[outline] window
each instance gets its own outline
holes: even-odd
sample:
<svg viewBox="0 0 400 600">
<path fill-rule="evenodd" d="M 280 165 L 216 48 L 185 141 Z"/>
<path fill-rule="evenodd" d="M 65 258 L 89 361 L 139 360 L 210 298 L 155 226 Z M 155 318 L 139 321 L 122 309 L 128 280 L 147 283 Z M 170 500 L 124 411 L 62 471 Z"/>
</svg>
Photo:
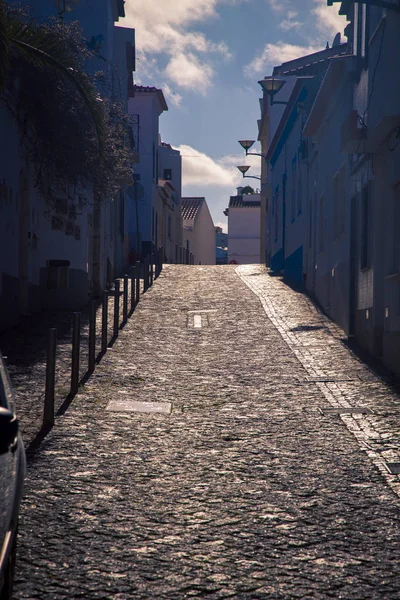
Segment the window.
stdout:
<svg viewBox="0 0 400 600">
<path fill-rule="evenodd" d="M 325 243 L 325 205 L 324 196 L 323 194 L 320 198 L 319 203 L 319 252 L 321 255 L 324 251 L 325 247 L 324 241 Z"/>
<path fill-rule="evenodd" d="M 164 175 L 163 179 L 168 181 L 172 179 L 172 170 L 170 169 L 164 169 Z"/>
<path fill-rule="evenodd" d="M 370 267 L 371 255 L 370 243 L 371 215 L 371 203 L 368 183 L 363 189 L 361 195 L 361 233 L 360 264 L 361 269 L 367 269 Z"/>
</svg>

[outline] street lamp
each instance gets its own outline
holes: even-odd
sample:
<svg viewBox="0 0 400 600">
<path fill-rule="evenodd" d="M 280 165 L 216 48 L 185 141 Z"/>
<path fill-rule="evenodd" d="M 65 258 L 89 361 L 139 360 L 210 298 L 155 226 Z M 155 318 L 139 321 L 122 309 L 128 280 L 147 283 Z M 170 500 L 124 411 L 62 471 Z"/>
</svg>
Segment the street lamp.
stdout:
<svg viewBox="0 0 400 600">
<path fill-rule="evenodd" d="M 252 147 L 255 142 L 254 140 L 239 140 L 238 143 L 244 148 L 246 155 L 254 155 L 258 156 L 265 157 L 265 154 L 250 152 L 247 151 Z"/>
<path fill-rule="evenodd" d="M 76 9 L 80 3 L 80 0 L 52 0 L 53 3 L 56 7 L 59 15 L 62 19 L 65 12 L 70 12 Z"/>
<path fill-rule="evenodd" d="M 260 181 L 261 181 L 261 177 L 254 176 L 250 176 L 246 175 L 247 171 L 249 170 L 250 166 L 246 165 L 239 165 L 241 166 L 237 166 L 238 170 L 242 173 L 243 178 L 254 178 Z"/>
<path fill-rule="evenodd" d="M 269 97 L 271 102 L 271 106 L 274 104 L 283 104 L 287 105 L 290 102 L 284 101 L 274 101 L 275 94 L 279 92 L 282 88 L 286 81 L 285 79 L 274 76 L 267 76 L 258 82 L 264 92 L 266 92 Z"/>
</svg>

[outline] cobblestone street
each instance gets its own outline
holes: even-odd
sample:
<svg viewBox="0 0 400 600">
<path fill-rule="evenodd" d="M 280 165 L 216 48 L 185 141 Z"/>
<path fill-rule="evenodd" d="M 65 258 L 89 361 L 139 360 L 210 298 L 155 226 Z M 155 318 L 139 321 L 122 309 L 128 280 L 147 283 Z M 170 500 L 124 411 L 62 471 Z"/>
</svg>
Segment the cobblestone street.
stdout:
<svg viewBox="0 0 400 600">
<path fill-rule="evenodd" d="M 21 517 L 15 599 L 63 600 L 73 598 L 117 600 L 203 598 L 290 599 L 294 598 L 397 599 L 400 594 L 399 468 L 400 464 L 400 397 L 389 380 L 380 377 L 349 350 L 342 332 L 306 299 L 258 265 L 223 267 L 167 265 L 150 290 L 144 294 L 134 314 L 95 371 L 30 459 Z M 131 401 L 147 403 L 166 412 L 153 413 L 114 410 Z"/>
</svg>

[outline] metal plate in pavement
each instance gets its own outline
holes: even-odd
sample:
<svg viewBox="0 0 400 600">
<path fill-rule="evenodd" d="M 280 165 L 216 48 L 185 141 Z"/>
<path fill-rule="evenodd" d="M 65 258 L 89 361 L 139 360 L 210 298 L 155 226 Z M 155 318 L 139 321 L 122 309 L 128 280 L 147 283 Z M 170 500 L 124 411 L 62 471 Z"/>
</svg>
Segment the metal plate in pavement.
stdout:
<svg viewBox="0 0 400 600">
<path fill-rule="evenodd" d="M 395 475 L 399 475 L 400 473 L 400 463 L 398 462 L 392 462 L 390 463 L 386 463 L 386 466 L 390 473 Z"/>
<path fill-rule="evenodd" d="M 149 402 L 127 401 L 113 400 L 108 403 L 106 410 L 117 412 L 129 412 L 152 413 L 162 413 L 167 414 L 171 413 L 172 406 L 171 403 L 165 402 L 157 403 L 159 402 Z"/>
<path fill-rule="evenodd" d="M 347 408 L 339 407 L 319 407 L 319 411 L 323 414 L 373 414 L 372 410 L 366 407 L 351 407 Z"/>
</svg>

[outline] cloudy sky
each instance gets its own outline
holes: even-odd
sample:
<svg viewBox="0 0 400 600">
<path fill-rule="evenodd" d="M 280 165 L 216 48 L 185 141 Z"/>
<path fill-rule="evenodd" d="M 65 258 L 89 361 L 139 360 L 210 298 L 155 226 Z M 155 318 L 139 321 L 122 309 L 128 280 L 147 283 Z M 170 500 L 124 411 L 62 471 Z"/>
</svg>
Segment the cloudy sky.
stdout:
<svg viewBox="0 0 400 600">
<path fill-rule="evenodd" d="M 226 222 L 223 211 L 236 187 L 243 184 L 258 185 L 255 179 L 243 180 L 235 166 L 239 164 L 251 164 L 250 174 L 259 175 L 260 163 L 257 157 L 244 159 L 237 140 L 245 138 L 256 139 L 260 91 L 257 80 L 272 73 L 273 65 L 325 48 L 327 40 L 331 44 L 336 33 L 343 30 L 345 22 L 337 15 L 339 4 L 327 8 L 325 0 L 125 0 L 126 18 L 120 21 L 120 25 L 134 27 L 136 31 L 137 60 L 135 78 L 135 83 L 162 88 L 169 108 L 160 118 L 160 130 L 162 139 L 181 151 L 183 159 L 183 193 L 187 196 L 205 196 L 215 224 Z"/>
</svg>

